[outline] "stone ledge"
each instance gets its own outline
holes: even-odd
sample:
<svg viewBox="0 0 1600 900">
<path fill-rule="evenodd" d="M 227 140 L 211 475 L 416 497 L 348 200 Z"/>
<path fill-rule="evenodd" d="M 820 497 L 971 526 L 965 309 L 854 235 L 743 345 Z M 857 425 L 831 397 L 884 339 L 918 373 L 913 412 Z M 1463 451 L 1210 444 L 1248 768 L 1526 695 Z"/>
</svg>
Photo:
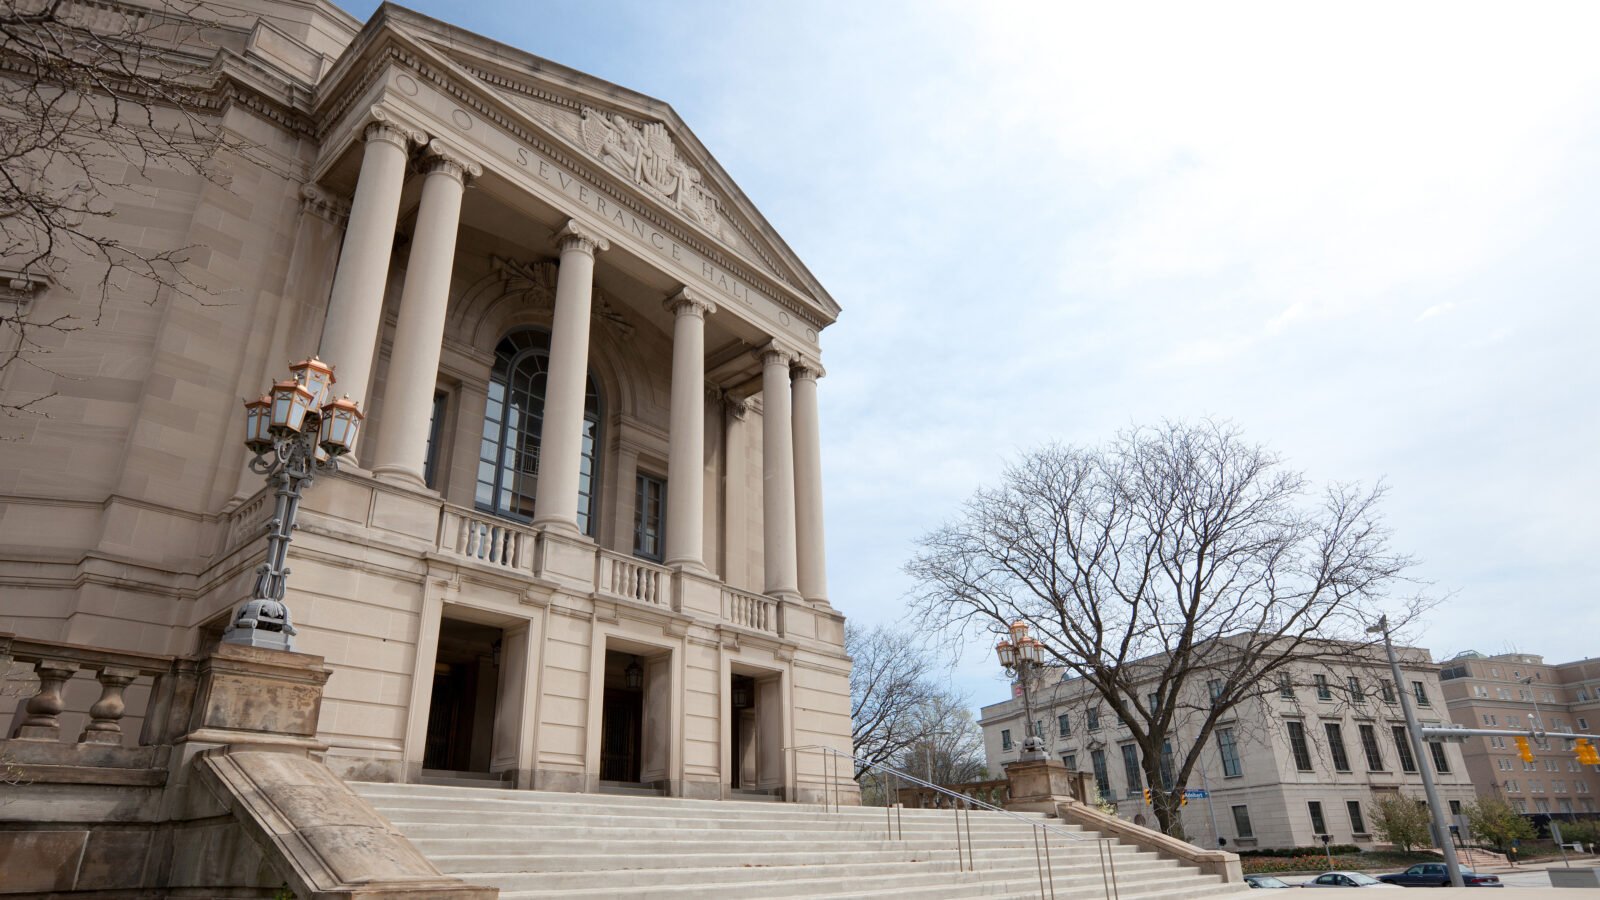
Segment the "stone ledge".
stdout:
<svg viewBox="0 0 1600 900">
<path fill-rule="evenodd" d="M 1239 857 L 1235 854 L 1223 851 L 1202 849 L 1172 836 L 1106 814 L 1075 800 L 1058 800 L 1056 807 L 1057 814 L 1062 820 L 1080 825 L 1087 829 L 1124 840 L 1140 848 L 1154 852 L 1163 857 L 1198 868 L 1205 873 L 1219 876 L 1224 883 L 1243 883 L 1243 876 Z"/>
</svg>

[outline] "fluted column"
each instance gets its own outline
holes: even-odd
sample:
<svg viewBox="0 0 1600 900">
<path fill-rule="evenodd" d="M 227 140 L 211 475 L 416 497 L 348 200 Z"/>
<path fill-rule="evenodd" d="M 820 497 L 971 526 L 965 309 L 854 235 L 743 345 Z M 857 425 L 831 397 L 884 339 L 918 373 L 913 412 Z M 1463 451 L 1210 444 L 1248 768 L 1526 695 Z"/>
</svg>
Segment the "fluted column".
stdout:
<svg viewBox="0 0 1600 900">
<path fill-rule="evenodd" d="M 797 575 L 794 459 L 792 434 L 790 368 L 797 355 L 773 341 L 759 352 L 763 368 L 763 513 L 765 591 L 768 595 L 799 599 Z"/>
<path fill-rule="evenodd" d="M 453 149 L 434 142 L 424 168 L 424 181 L 391 353 L 373 472 L 376 476 L 424 487 L 423 471 L 444 331 L 465 179 L 481 175 L 481 168 Z"/>
<path fill-rule="evenodd" d="M 704 571 L 704 541 L 705 365 L 705 317 L 716 309 L 715 305 L 688 288 L 683 288 L 664 304 L 674 315 L 665 545 L 665 563 L 699 571 Z"/>
<path fill-rule="evenodd" d="M 609 248 L 609 243 L 573 219 L 557 233 L 560 253 L 545 401 L 540 440 L 540 456 L 535 503 L 535 524 L 579 534 L 577 517 L 588 350 L 595 253 Z"/>
<path fill-rule="evenodd" d="M 366 404 L 381 315 L 383 298 L 411 141 L 425 141 L 425 137 L 382 117 L 366 127 L 363 159 L 330 298 L 319 352 L 321 358 L 336 366 L 337 392 Z"/>
<path fill-rule="evenodd" d="M 794 474 L 796 490 L 796 529 L 798 588 L 803 598 L 812 603 L 827 605 L 819 419 L 817 399 L 817 379 L 824 374 L 820 364 L 803 360 L 791 367 Z"/>
</svg>

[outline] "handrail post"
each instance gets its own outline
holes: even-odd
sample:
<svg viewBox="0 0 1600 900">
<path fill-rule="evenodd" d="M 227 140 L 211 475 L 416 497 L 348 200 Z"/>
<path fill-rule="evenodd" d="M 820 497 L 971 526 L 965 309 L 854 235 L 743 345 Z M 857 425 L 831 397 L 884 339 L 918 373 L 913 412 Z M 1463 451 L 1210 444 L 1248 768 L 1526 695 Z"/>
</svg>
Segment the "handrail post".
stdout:
<svg viewBox="0 0 1600 900">
<path fill-rule="evenodd" d="M 971 806 L 969 802 L 964 809 L 964 816 L 967 834 L 967 854 L 969 863 L 972 871 L 976 871 L 975 854 L 972 842 L 972 836 L 970 818 Z"/>
<path fill-rule="evenodd" d="M 1036 861 L 1036 872 L 1039 882 L 1041 900 L 1046 897 L 1044 873 L 1042 859 L 1040 853 L 1040 829 L 1037 825 L 1031 829 L 1033 838 Z"/>
<path fill-rule="evenodd" d="M 1118 886 L 1116 877 L 1113 839 L 1107 837 L 1107 855 L 1110 865 L 1110 880 L 1112 895 L 1115 900 L 1120 900 L 1120 890 Z"/>
<path fill-rule="evenodd" d="M 1039 829 L 1043 840 L 1045 868 L 1049 884 L 1051 900 L 1055 898 L 1053 874 L 1053 863 L 1050 854 L 1050 849 L 1048 843 L 1048 831 L 1043 828 Z"/>
</svg>

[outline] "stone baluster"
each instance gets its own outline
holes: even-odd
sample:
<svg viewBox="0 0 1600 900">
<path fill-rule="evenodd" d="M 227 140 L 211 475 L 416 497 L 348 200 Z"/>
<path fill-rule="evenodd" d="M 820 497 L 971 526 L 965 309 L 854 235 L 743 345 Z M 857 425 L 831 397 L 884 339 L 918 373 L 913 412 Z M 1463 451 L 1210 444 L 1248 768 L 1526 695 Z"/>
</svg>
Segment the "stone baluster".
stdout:
<svg viewBox="0 0 1600 900">
<path fill-rule="evenodd" d="M 128 685 L 139 676 L 139 670 L 130 668 L 107 667 L 96 673 L 102 692 L 98 701 L 90 708 L 89 713 L 91 719 L 78 739 L 79 743 L 87 743 L 121 745 L 123 738 L 120 721 L 126 712 L 124 693 Z"/>
<path fill-rule="evenodd" d="M 77 663 L 63 660 L 41 659 L 34 666 L 40 681 L 38 692 L 25 705 L 26 716 L 14 729 L 12 737 L 22 740 L 47 741 L 59 741 L 59 716 L 64 707 L 62 692 L 65 684 L 79 668 Z"/>
</svg>

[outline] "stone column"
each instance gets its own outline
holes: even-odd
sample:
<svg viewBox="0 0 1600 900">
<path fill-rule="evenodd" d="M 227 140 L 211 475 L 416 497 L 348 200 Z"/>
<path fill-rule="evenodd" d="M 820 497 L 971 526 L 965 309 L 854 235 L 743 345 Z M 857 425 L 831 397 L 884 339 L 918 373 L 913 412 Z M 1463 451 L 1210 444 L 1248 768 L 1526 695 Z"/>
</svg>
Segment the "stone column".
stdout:
<svg viewBox="0 0 1600 900">
<path fill-rule="evenodd" d="M 556 291 L 544 410 L 540 438 L 540 458 L 535 501 L 535 523 L 574 534 L 579 534 L 577 512 L 594 266 L 595 253 L 609 249 L 609 243 L 575 220 L 569 220 L 556 236 L 561 248 Z"/>
<path fill-rule="evenodd" d="M 425 143 L 425 137 L 388 120 L 387 114 L 375 109 L 376 121 L 366 126 L 364 155 L 328 307 L 319 356 L 336 367 L 337 391 L 365 404 L 379 329 L 384 292 L 411 142 Z"/>
<path fill-rule="evenodd" d="M 826 606 L 827 600 L 819 421 L 817 399 L 817 379 L 825 373 L 819 363 L 802 360 L 791 368 L 794 471 L 796 494 L 796 528 L 798 587 L 802 596 L 809 602 Z"/>
<path fill-rule="evenodd" d="M 790 368 L 796 357 L 795 353 L 773 341 L 759 352 L 763 367 L 763 510 L 765 593 L 776 597 L 799 599 L 797 575 L 794 459 L 792 434 Z"/>
<path fill-rule="evenodd" d="M 465 179 L 481 175 L 481 168 L 452 149 L 433 142 L 424 169 L 424 183 L 398 315 L 372 474 L 418 487 L 425 487 L 423 471 L 445 324 Z"/>
<path fill-rule="evenodd" d="M 664 563 L 704 572 L 704 549 L 705 359 L 705 317 L 717 307 L 688 288 L 683 288 L 664 304 L 675 316 L 673 347 Z"/>
<path fill-rule="evenodd" d="M 727 397 L 724 402 L 723 461 L 722 554 L 721 577 L 729 585 L 743 589 L 753 588 L 748 582 L 749 562 L 746 522 L 748 517 L 746 435 L 749 402 L 742 398 Z"/>
</svg>

